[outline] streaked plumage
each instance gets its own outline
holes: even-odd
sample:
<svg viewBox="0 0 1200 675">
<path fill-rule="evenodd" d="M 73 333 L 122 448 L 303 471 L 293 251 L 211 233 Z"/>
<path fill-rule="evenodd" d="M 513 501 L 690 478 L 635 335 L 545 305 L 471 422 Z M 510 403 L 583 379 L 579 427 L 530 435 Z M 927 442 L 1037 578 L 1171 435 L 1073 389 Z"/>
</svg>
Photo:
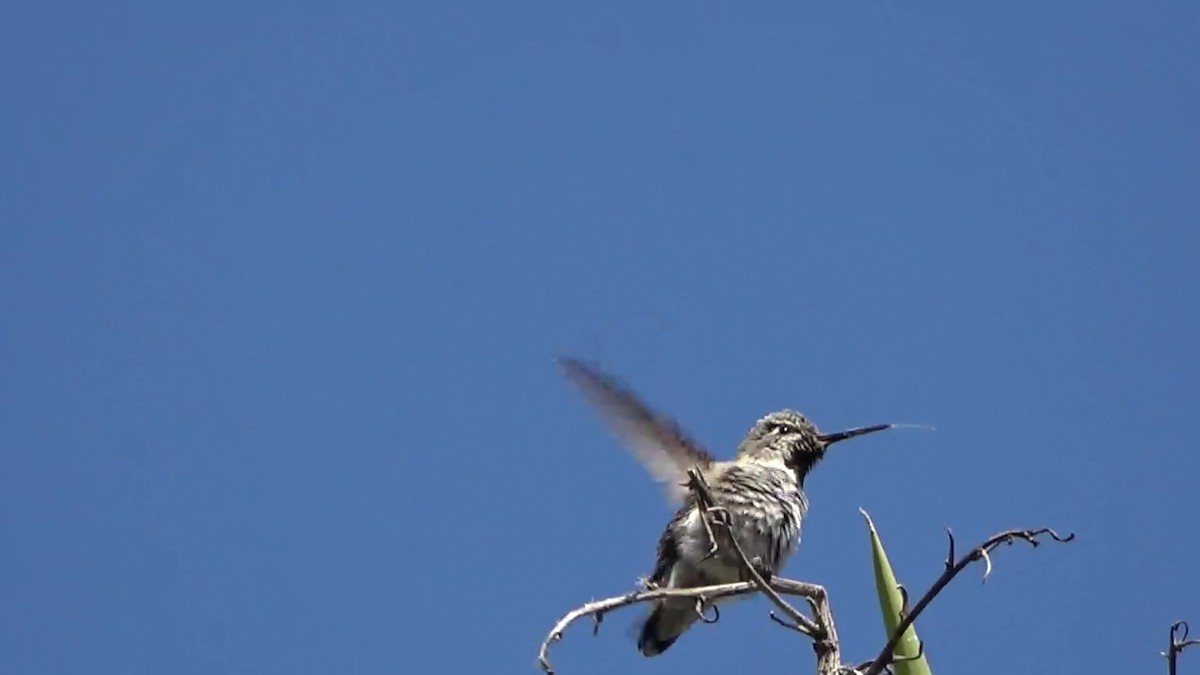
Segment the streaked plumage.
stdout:
<svg viewBox="0 0 1200 675">
<path fill-rule="evenodd" d="M 732 547 L 720 541 L 717 555 L 709 556 L 711 545 L 690 491 L 686 488 L 686 470 L 697 465 L 708 483 L 716 503 L 727 510 L 735 536 L 749 559 L 768 575 L 778 573 L 797 546 L 808 505 L 803 489 L 804 479 L 832 443 L 889 427 L 883 424 L 823 436 L 802 414 L 789 410 L 772 413 L 757 421 L 749 430 L 732 461 L 718 461 L 674 421 L 653 411 L 620 383 L 591 364 L 565 357 L 558 362 L 569 381 L 579 388 L 624 445 L 640 459 L 654 478 L 663 483 L 671 500 L 681 505 L 659 539 L 657 559 L 649 580 L 658 586 L 684 588 L 745 580 Z M 664 599 L 655 603 L 641 630 L 637 648 L 647 657 L 663 653 L 699 617 L 692 600 Z M 717 528 L 716 537 L 723 540 L 723 529 Z"/>
</svg>

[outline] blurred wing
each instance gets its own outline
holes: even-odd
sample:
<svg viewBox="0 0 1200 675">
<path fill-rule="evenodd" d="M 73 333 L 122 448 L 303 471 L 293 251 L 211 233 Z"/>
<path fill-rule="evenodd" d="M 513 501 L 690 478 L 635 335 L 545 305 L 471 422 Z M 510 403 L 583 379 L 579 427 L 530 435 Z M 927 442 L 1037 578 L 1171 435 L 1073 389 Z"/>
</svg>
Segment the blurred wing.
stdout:
<svg viewBox="0 0 1200 675">
<path fill-rule="evenodd" d="M 706 467 L 715 460 L 701 445 L 692 439 L 672 420 L 656 413 L 613 378 L 593 366 L 573 358 L 565 357 L 557 361 L 569 381 L 581 390 L 584 396 L 599 412 L 606 423 L 621 442 L 634 453 L 655 479 L 664 484 L 670 499 L 680 503 L 688 493 L 686 471 L 697 464 Z"/>
</svg>

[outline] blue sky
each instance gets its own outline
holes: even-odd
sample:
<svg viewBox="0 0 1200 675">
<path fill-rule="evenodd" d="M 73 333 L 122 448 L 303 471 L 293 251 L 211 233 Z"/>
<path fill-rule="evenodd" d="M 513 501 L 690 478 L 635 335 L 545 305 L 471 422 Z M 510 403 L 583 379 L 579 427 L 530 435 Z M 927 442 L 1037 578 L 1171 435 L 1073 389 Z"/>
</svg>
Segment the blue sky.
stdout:
<svg viewBox="0 0 1200 675">
<path fill-rule="evenodd" d="M 792 406 L 828 429 L 887 420 L 931 424 L 937 431 L 898 430 L 845 445 L 812 476 L 804 540 L 785 572 L 829 587 L 848 659 L 868 658 L 882 645 L 860 506 L 872 511 L 903 582 L 920 589 L 939 574 L 947 525 L 966 543 L 1005 528 L 1049 525 L 1080 536 L 1068 546 L 1002 550 L 987 585 L 965 577 L 919 623 L 936 672 L 1166 672 L 1160 657 L 1172 619 L 1200 620 L 1196 418 L 1200 373 L 1197 27 L 1195 3 L 1084 2 L 965 8 L 954 2 L 909 7 L 889 0 L 871 3 L 661 4 L 360 3 L 339 9 L 313 4 L 27 4 L 11 10 L 3 32 L 0 187 L 3 381 L 0 410 L 0 673 L 533 673 L 537 643 L 560 614 L 585 600 L 624 592 L 652 566 L 655 540 L 671 511 L 658 489 L 552 368 L 559 353 L 596 359 L 724 456 L 760 414 Z M 611 615 L 596 639 L 581 625 L 554 649 L 560 673 L 804 672 L 810 646 L 770 623 L 759 599 L 727 610 L 718 626 L 697 628 L 660 659 L 640 658 L 630 635 L 637 611 Z M 1199 654 L 1184 656 L 1182 672 L 1200 672 Z"/>
</svg>

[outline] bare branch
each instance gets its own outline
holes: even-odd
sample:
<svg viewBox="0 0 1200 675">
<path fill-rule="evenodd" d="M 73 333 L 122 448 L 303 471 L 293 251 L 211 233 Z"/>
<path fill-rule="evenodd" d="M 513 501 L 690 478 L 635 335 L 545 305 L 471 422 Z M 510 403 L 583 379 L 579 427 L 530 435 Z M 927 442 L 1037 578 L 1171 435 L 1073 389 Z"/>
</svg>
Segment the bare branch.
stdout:
<svg viewBox="0 0 1200 675">
<path fill-rule="evenodd" d="M 912 609 L 907 612 L 884 648 L 862 675 L 880 675 L 896 658 L 894 652 L 906 630 L 912 625 L 921 613 L 960 572 L 972 563 L 982 559 L 987 562 L 988 573 L 992 567 L 989 552 L 1002 544 L 1010 544 L 1017 540 L 1024 541 L 1035 547 L 1040 544 L 1039 537 L 1046 536 L 1058 542 L 1069 542 L 1076 536 L 1072 533 L 1064 537 L 1048 527 L 1035 530 L 1010 530 L 994 535 L 952 564 L 954 548 L 954 539 L 949 530 L 949 552 L 946 569 Z M 923 651 L 923 645 L 919 648 Z"/>
<path fill-rule="evenodd" d="M 1194 645 L 1200 644 L 1200 639 L 1188 639 L 1189 626 L 1186 621 L 1181 620 L 1172 623 L 1169 634 L 1169 646 L 1168 650 L 1164 655 L 1168 660 L 1168 669 L 1169 675 L 1176 675 L 1177 671 L 1177 663 L 1178 655 L 1188 647 Z"/>
<path fill-rule="evenodd" d="M 723 598 L 749 594 L 760 591 L 754 582 L 738 582 L 726 584 L 684 589 L 674 588 L 662 588 L 642 590 L 588 603 L 569 612 L 556 623 L 542 643 L 539 653 L 539 664 L 547 674 L 555 673 L 548 659 L 549 646 L 562 639 L 566 627 L 584 617 L 593 617 L 596 627 L 600 623 L 595 617 L 602 617 L 611 611 L 664 598 L 690 598 L 707 602 Z M 819 586 L 795 580 L 779 577 L 768 582 L 773 590 L 781 594 L 803 597 L 821 597 L 824 592 Z"/>
</svg>

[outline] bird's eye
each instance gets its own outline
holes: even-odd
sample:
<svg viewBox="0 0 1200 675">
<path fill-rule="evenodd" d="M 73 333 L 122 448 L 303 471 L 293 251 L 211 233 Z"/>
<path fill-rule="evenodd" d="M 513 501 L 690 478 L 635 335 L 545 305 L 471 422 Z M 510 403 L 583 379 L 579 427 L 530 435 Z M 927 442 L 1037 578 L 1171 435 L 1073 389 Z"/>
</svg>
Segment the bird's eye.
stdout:
<svg viewBox="0 0 1200 675">
<path fill-rule="evenodd" d="M 775 426 L 774 431 L 779 435 L 783 435 L 790 432 L 789 428 L 785 425 L 780 424 Z"/>
</svg>

